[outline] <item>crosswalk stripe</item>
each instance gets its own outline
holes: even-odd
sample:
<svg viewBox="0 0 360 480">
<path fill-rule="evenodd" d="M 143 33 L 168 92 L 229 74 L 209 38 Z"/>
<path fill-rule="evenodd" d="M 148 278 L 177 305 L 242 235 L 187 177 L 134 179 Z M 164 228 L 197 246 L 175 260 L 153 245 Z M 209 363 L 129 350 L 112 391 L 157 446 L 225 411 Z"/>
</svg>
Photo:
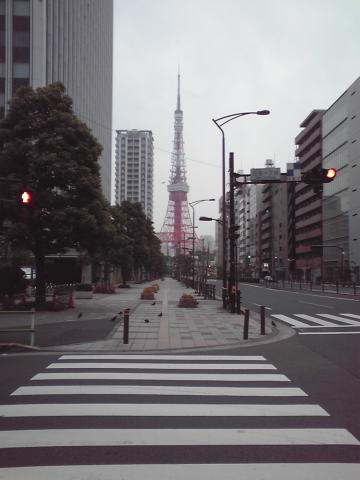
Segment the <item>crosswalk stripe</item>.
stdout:
<svg viewBox="0 0 360 480">
<path fill-rule="evenodd" d="M 309 325 L 309 324 L 302 322 L 301 322 L 286 315 L 280 314 L 272 314 L 271 316 L 283 321 L 295 327 L 301 328 L 308 327 Z"/>
<path fill-rule="evenodd" d="M 299 332 L 299 334 L 304 335 L 336 335 L 355 334 L 360 334 L 360 331 L 319 331 L 321 332 L 318 331 L 314 332 Z"/>
<path fill-rule="evenodd" d="M 305 314 L 293 314 L 297 317 L 304 319 L 304 320 L 308 320 L 323 326 L 334 326 L 334 323 L 326 321 L 316 317 Z"/>
<path fill-rule="evenodd" d="M 228 480 L 238 480 L 243 477 L 249 480 L 289 480 L 304 480 L 315 478 L 330 480 L 353 480 L 360 477 L 360 463 L 211 463 L 209 464 L 154 464 L 94 465 L 72 465 L 4 468 L 0 469 L 0 478 L 15 480 L 88 480 L 92 479 L 113 480 L 142 480 L 146 479 L 167 480 L 197 480 L 201 479 L 214 480 L 221 478 Z"/>
<path fill-rule="evenodd" d="M 59 373 L 52 372 L 50 373 L 43 373 L 37 374 L 30 380 L 73 380 L 86 379 L 109 380 L 150 380 L 173 381 L 212 381 L 220 382 L 258 381 L 290 381 L 285 379 L 283 375 L 277 374 L 263 374 L 256 375 L 248 374 L 214 374 L 172 373 L 130 372 L 132 373 L 104 372 L 65 372 Z"/>
<path fill-rule="evenodd" d="M 360 315 L 353 314 L 349 313 L 340 313 L 340 315 L 343 315 L 351 318 L 355 318 L 360 319 Z"/>
<path fill-rule="evenodd" d="M 175 364 L 163 363 L 159 364 L 149 363 L 128 363 L 116 362 L 118 363 L 110 362 L 86 362 L 66 363 L 60 362 L 58 363 L 52 363 L 45 368 L 50 369 L 145 369 L 145 370 L 149 369 L 184 370 L 276 370 L 276 367 L 270 364 Z"/>
<path fill-rule="evenodd" d="M 107 404 L 95 403 L 93 404 L 30 404 L 0 405 L 0 417 L 9 417 L 78 416 L 169 416 L 177 417 L 180 416 L 214 416 L 218 417 L 255 416 L 330 416 L 323 408 L 318 405 L 312 404 L 291 404 L 287 405 L 267 404 L 158 404 L 127 404 L 117 403 Z"/>
<path fill-rule="evenodd" d="M 317 315 L 334 320 L 350 325 L 355 326 L 353 325 L 360 326 L 360 322 L 353 320 L 346 319 L 337 315 L 327 314 L 321 314 L 321 313 Z"/>
<path fill-rule="evenodd" d="M 0 432 L 0 448 L 13 448 L 69 446 L 119 446 L 186 445 L 303 445 L 360 445 L 359 441 L 349 432 L 345 429 L 335 428 L 323 428 L 237 429 L 224 429 L 218 428 L 190 429 L 95 429 L 88 428 L 84 429 L 52 429 L 30 430 L 13 430 Z"/>
<path fill-rule="evenodd" d="M 303 390 L 295 387 L 276 388 L 264 387 L 211 387 L 189 386 L 163 386 L 119 385 L 57 385 L 55 386 L 22 386 L 15 390 L 11 395 L 105 395 L 163 395 L 182 396 L 186 395 L 197 396 L 247 396 L 308 396 Z"/>
<path fill-rule="evenodd" d="M 62 355 L 58 360 L 75 360 L 88 359 L 98 360 L 102 359 L 117 360 L 175 360 L 207 361 L 209 360 L 226 361 L 262 361 L 266 360 L 265 357 L 257 355 L 243 355 L 239 356 L 233 355 L 190 355 L 186 354 L 182 355 L 135 355 L 109 354 L 78 354 L 74 355 Z"/>
</svg>

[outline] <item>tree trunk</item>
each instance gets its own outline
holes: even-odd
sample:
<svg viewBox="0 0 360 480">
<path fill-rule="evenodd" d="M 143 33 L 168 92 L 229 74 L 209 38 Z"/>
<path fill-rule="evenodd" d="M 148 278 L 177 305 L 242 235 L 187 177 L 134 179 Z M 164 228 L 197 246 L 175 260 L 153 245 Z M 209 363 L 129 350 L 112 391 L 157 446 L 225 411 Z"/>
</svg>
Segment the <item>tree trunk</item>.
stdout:
<svg viewBox="0 0 360 480">
<path fill-rule="evenodd" d="M 35 258 L 36 274 L 36 288 L 35 305 L 45 304 L 46 300 L 46 289 L 45 266 L 45 256 L 42 251 L 35 251 L 34 254 Z"/>
</svg>

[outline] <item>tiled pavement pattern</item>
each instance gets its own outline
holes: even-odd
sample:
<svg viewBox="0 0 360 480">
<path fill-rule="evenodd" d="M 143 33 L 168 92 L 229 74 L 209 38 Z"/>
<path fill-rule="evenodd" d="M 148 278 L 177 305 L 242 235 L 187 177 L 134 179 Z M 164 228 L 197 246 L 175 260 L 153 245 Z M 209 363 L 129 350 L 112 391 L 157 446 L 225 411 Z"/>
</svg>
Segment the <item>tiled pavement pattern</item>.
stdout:
<svg viewBox="0 0 360 480">
<path fill-rule="evenodd" d="M 128 290 L 106 298 L 111 308 L 106 315 L 111 316 L 126 307 L 130 308 L 129 344 L 123 344 L 123 322 L 120 317 L 112 332 L 106 340 L 68 345 L 61 348 L 68 350 L 98 351 L 105 350 L 128 351 L 149 351 L 161 349 L 182 349 L 233 345 L 243 342 L 249 342 L 270 337 L 273 333 L 269 323 L 266 327 L 266 336 L 261 336 L 259 319 L 252 314 L 250 316 L 249 329 L 249 340 L 243 341 L 243 327 L 244 315 L 232 314 L 222 309 L 222 303 L 218 300 L 205 300 L 199 297 L 199 304 L 197 308 L 181 308 L 177 307 L 179 299 L 183 293 L 195 293 L 190 289 L 185 287 L 174 279 L 168 278 L 157 282 L 161 288 L 155 296 L 156 300 L 155 306 L 151 300 L 139 301 L 140 293 L 144 285 L 137 285 Z"/>
</svg>

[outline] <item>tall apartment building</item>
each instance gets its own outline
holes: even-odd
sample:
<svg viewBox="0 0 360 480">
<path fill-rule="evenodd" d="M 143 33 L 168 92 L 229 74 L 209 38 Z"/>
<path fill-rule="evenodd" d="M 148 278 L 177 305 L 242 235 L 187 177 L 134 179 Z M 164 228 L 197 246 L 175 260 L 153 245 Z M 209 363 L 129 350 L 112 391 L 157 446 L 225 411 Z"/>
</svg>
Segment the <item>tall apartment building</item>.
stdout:
<svg viewBox="0 0 360 480">
<path fill-rule="evenodd" d="M 152 132 L 148 130 L 117 130 L 115 156 L 115 202 L 120 205 L 122 201 L 127 200 L 131 202 L 139 202 L 148 218 L 152 220 L 153 212 L 153 139 Z"/>
<path fill-rule="evenodd" d="M 272 276 L 276 279 L 286 279 L 288 275 L 288 256 L 287 233 L 287 191 L 286 184 L 273 184 L 269 183 L 261 186 L 261 195 L 258 207 L 257 222 L 257 244 L 258 268 L 260 272 L 260 278 L 268 274 Z M 266 167 L 274 167 L 272 160 L 266 160 Z"/>
<path fill-rule="evenodd" d="M 288 228 L 289 232 L 289 263 L 292 273 L 292 278 L 305 281 L 316 281 L 322 277 L 322 250 L 313 248 L 313 245 L 322 245 L 322 199 L 321 186 L 318 192 L 314 191 L 314 186 L 302 183 L 290 184 L 288 188 L 289 220 Z M 322 136 L 321 127 L 324 110 L 313 110 L 299 126 L 303 129 L 294 140 L 297 147 L 295 155 L 303 173 L 322 166 Z"/>
<path fill-rule="evenodd" d="M 89 126 L 104 148 L 100 159 L 102 187 L 107 200 L 111 201 L 112 107 L 113 0 L 0 0 L 0 118 L 4 115 L 9 101 L 18 87 L 26 85 L 36 88 L 59 80 L 64 84 L 69 95 L 73 98 L 75 114 Z"/>
<path fill-rule="evenodd" d="M 324 114 L 322 121 L 322 136 L 323 168 L 333 167 L 337 169 L 337 175 L 335 181 L 324 185 L 323 196 L 323 244 L 328 246 L 323 248 L 323 271 L 325 280 L 351 279 L 359 282 L 360 253 L 360 112 L 360 76 L 329 108 Z"/>
<path fill-rule="evenodd" d="M 236 247 L 238 271 L 239 277 L 249 277 L 255 274 L 256 250 L 256 185 L 243 185 L 241 189 L 240 188 L 235 196 L 235 224 L 240 227 L 238 231 L 239 237 L 236 242 Z"/>
</svg>

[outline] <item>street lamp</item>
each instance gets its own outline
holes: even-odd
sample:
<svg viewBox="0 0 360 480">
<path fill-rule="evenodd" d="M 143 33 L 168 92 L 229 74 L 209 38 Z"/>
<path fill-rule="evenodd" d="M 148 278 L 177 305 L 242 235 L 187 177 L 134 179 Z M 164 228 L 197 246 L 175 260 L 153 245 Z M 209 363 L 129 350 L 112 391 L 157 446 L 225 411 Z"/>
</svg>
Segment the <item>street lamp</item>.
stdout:
<svg viewBox="0 0 360 480">
<path fill-rule="evenodd" d="M 223 253 L 223 305 L 225 308 L 225 296 L 227 284 L 227 280 L 226 275 L 227 271 L 226 258 L 226 202 L 225 196 L 226 192 L 225 172 L 226 168 L 225 163 L 225 136 L 224 131 L 221 127 L 227 123 L 238 118 L 243 116 L 252 114 L 257 115 L 267 115 L 271 112 L 268 110 L 259 110 L 261 111 L 246 112 L 236 113 L 217 118 L 218 119 L 211 119 L 220 130 L 222 134 L 222 218 L 223 224 L 222 231 Z"/>
<path fill-rule="evenodd" d="M 198 218 L 200 219 L 198 220 L 203 221 L 215 221 L 222 225 L 223 223 L 221 219 L 215 219 L 210 217 L 202 216 Z"/>
<path fill-rule="evenodd" d="M 192 225 L 193 229 L 192 244 L 192 250 L 193 250 L 192 254 L 193 258 L 192 257 L 193 262 L 192 275 L 192 287 L 195 288 L 195 210 L 194 208 L 197 204 L 208 201 L 216 201 L 214 200 L 216 199 L 213 198 L 209 199 L 203 199 L 194 201 L 189 203 L 189 204 L 192 209 Z"/>
</svg>

